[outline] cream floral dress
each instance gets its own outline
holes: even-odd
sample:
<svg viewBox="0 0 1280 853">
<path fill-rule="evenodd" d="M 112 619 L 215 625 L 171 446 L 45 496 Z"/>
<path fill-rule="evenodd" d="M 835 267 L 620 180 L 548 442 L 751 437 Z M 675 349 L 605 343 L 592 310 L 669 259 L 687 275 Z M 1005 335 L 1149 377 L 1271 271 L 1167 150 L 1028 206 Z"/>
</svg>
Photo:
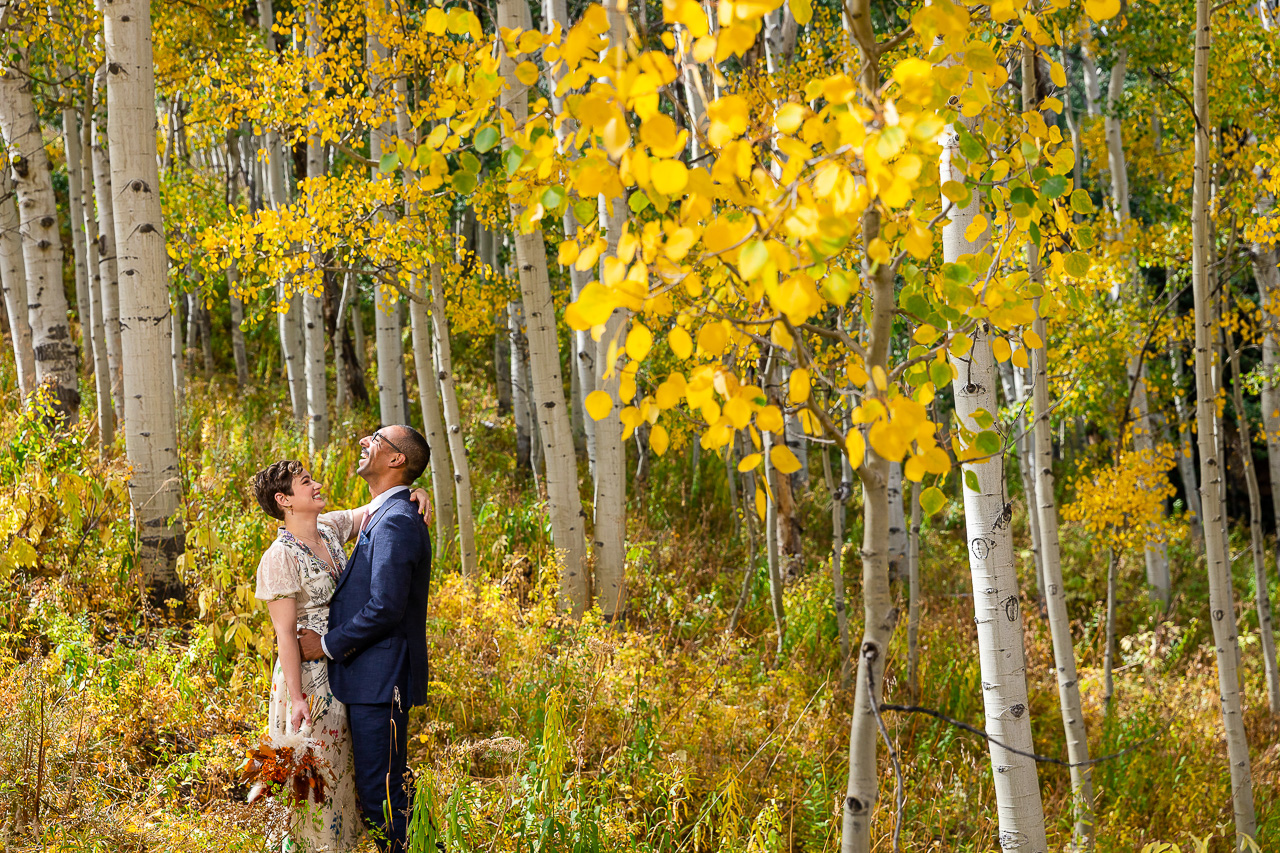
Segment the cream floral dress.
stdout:
<svg viewBox="0 0 1280 853">
<path fill-rule="evenodd" d="M 284 853 L 340 853 L 354 848 L 365 832 L 357 803 L 351 742 L 346 706 L 334 699 L 329 685 L 327 661 L 302 661 L 301 686 L 310 703 L 313 721 L 311 736 L 316 742 L 326 777 L 326 800 L 321 807 L 310 801 L 295 806 L 290 823 L 290 831 L 281 848 Z M 290 597 L 296 600 L 298 628 L 307 627 L 322 635 L 327 631 L 329 603 L 347 559 L 342 546 L 352 532 L 352 515 L 349 510 L 320 514 L 318 528 L 336 572 L 297 538 L 281 527 L 275 540 L 261 558 L 257 572 L 255 597 L 265 602 Z M 286 735 L 291 713 L 290 698 L 278 658 L 274 667 L 270 699 L 268 728 L 270 736 L 279 743 Z"/>
</svg>

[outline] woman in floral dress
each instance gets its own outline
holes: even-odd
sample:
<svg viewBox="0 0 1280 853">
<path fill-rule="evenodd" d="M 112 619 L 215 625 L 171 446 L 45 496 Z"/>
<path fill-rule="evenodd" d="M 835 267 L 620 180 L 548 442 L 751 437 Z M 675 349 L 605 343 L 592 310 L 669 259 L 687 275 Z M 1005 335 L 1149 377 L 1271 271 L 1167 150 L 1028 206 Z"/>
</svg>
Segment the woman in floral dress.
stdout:
<svg viewBox="0 0 1280 853">
<path fill-rule="evenodd" d="M 325 785 L 322 805 L 309 799 L 293 804 L 289 833 L 281 844 L 283 852 L 340 853 L 356 847 L 364 830 L 357 801 L 346 707 L 331 695 L 326 661 L 302 661 L 297 638 L 298 629 L 309 628 L 322 635 L 327 631 L 329 602 L 347 559 L 342 547 L 362 525 L 367 508 L 323 512 L 326 503 L 320 488 L 300 462 L 285 460 L 266 467 L 252 478 L 255 499 L 268 515 L 284 523 L 260 560 L 254 597 L 266 601 L 277 638 L 277 657 L 273 673 L 267 730 L 273 744 L 308 734 L 320 763 Z M 429 506 L 426 492 L 418 488 L 410 496 L 425 512 Z"/>
</svg>

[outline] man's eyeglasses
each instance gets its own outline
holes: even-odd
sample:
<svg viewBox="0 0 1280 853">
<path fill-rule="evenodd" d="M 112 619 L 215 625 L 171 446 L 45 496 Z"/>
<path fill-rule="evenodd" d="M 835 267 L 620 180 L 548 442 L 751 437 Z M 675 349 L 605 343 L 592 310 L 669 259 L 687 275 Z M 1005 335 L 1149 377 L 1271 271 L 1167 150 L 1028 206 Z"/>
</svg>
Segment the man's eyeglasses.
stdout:
<svg viewBox="0 0 1280 853">
<path fill-rule="evenodd" d="M 386 442 L 390 446 L 392 447 L 395 452 L 405 455 L 403 450 L 402 450 L 393 442 L 378 431 L 372 437 L 371 442 L 382 441 Z"/>
</svg>

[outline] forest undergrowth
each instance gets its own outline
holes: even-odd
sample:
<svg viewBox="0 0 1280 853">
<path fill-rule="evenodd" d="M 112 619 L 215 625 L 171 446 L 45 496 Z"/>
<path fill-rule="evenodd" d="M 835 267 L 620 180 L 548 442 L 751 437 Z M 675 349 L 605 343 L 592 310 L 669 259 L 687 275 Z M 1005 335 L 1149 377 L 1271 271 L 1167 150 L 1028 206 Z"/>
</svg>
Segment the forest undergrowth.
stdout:
<svg viewBox="0 0 1280 853">
<path fill-rule="evenodd" d="M 516 479 L 512 430 L 496 422 L 486 382 L 461 383 L 475 487 L 482 581 L 464 583 L 448 553 L 435 563 L 430 620 L 432 699 L 412 717 L 411 764 L 418 776 L 420 812 L 450 851 L 822 851 L 838 849 L 852 688 L 842 681 L 827 550 L 805 553 L 804 570 L 786 589 L 786 636 L 779 655 L 762 556 L 757 554 L 751 597 L 734 634 L 726 631 L 748 560 L 731 518 L 699 495 L 726 489 L 724 466 L 708 453 L 695 471 L 688 450 L 656 459 L 629 516 L 630 613 L 625 628 L 603 623 L 597 612 L 576 623 L 557 617 L 545 512 Z M 180 565 L 188 599 L 167 613 L 147 609 L 132 563 L 125 462 L 100 462 L 86 421 L 71 431 L 53 431 L 31 412 L 0 423 L 0 530 L 0 832 L 9 851 L 263 850 L 280 828 L 284 813 L 270 804 L 247 806 L 237 767 L 263 730 L 274 640 L 265 610 L 252 596 L 256 560 L 275 532 L 247 494 L 248 475 L 269 461 L 306 455 L 286 407 L 265 391 L 245 395 L 194 379 L 188 386 L 181 432 L 187 548 Z M 1207 582 L 1182 525 L 1171 548 L 1179 594 L 1166 621 L 1148 603 L 1138 558 L 1129 554 L 1121 584 L 1115 696 L 1107 709 L 1101 699 L 1106 559 L 1076 525 L 1063 527 L 1063 561 L 1093 755 L 1110 757 L 1095 766 L 1099 850 L 1227 850 L 1232 821 L 1211 635 L 1204 623 Z M 885 711 L 884 720 L 902 769 L 902 850 L 988 851 L 998 847 L 990 762 L 981 739 L 931 715 Z M 923 707 L 981 727 L 982 693 L 960 511 L 954 504 L 923 532 L 919 697 L 907 689 L 905 603 L 886 680 L 886 702 Z M 1253 753 L 1261 850 L 1280 850 L 1280 726 L 1265 713 L 1251 573 L 1239 559 L 1235 572 L 1249 738 Z M 1065 759 L 1048 626 L 1037 606 L 1029 551 L 1022 560 L 1029 684 L 1037 752 Z M 355 438 L 376 426 L 368 412 L 336 422 L 330 448 L 310 461 L 333 507 L 363 503 Z M 1040 776 L 1053 850 L 1070 839 L 1068 770 L 1042 762 Z M 809 544 L 830 542 L 830 496 L 817 478 L 800 506 Z M 890 755 L 884 751 L 874 849 L 892 850 L 895 784 Z M 6 411 L 18 411 L 11 364 L 0 377 Z M 857 601 L 859 576 L 846 559 L 846 584 Z M 1017 497 L 1018 541 L 1025 543 L 1025 508 Z M 856 521 L 845 554 L 855 556 L 862 534 Z"/>
</svg>

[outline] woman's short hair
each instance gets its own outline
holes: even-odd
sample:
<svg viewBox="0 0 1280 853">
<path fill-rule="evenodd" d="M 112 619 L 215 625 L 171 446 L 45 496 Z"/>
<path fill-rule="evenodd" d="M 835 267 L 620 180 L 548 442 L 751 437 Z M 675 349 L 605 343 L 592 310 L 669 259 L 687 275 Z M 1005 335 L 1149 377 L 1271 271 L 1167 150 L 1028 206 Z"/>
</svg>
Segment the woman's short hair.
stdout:
<svg viewBox="0 0 1280 853">
<path fill-rule="evenodd" d="M 257 501 L 261 508 L 270 516 L 278 520 L 284 520 L 284 513 L 274 496 L 279 493 L 292 496 L 292 482 L 295 477 L 303 473 L 305 469 L 301 462 L 293 460 L 282 460 L 266 467 L 252 476 L 250 483 Z"/>
</svg>

